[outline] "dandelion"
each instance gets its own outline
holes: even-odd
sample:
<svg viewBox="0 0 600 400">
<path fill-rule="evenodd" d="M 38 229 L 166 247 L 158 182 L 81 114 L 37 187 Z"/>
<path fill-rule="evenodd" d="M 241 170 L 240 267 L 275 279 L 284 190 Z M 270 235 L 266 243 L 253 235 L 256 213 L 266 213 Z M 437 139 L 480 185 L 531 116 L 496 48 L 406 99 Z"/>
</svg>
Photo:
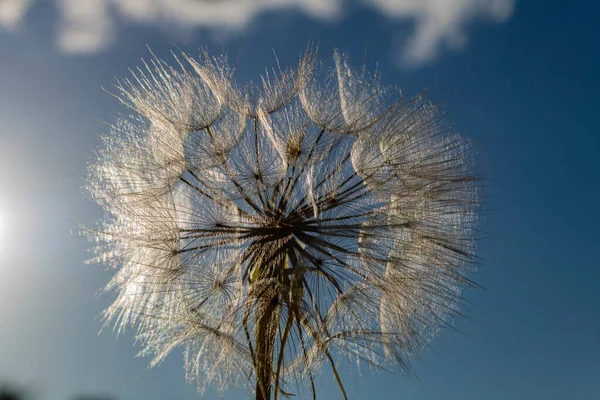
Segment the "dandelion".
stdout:
<svg viewBox="0 0 600 400">
<path fill-rule="evenodd" d="M 474 230 L 478 200 L 469 146 L 441 122 L 439 111 L 422 95 L 408 99 L 381 85 L 378 76 L 362 68 L 349 68 L 346 58 L 335 52 L 333 69 L 317 62 L 315 52 L 307 51 L 295 69 L 275 69 L 264 75 L 261 85 L 237 86 L 225 60 L 203 53 L 199 61 L 184 54 L 176 57 L 176 68 L 156 58 L 133 73 L 132 78 L 116 83 L 116 97 L 134 114 L 116 119 L 89 169 L 88 190 L 106 212 L 100 227 L 86 231 L 97 244 L 95 261 L 113 266 L 116 272 L 106 290 L 117 292 L 115 301 L 105 312 L 106 320 L 120 330 L 135 325 L 143 354 L 152 356 L 151 367 L 159 364 L 173 349 L 183 347 L 188 380 L 197 382 L 200 391 L 210 384 L 222 389 L 245 384 L 260 400 L 275 399 L 306 388 L 316 398 L 314 380 L 323 367 L 331 369 L 344 399 L 347 395 L 337 369 L 342 359 L 378 368 L 410 371 L 411 363 L 443 327 L 450 326 L 462 302 L 461 289 L 472 284 L 467 277 L 474 260 Z"/>
</svg>

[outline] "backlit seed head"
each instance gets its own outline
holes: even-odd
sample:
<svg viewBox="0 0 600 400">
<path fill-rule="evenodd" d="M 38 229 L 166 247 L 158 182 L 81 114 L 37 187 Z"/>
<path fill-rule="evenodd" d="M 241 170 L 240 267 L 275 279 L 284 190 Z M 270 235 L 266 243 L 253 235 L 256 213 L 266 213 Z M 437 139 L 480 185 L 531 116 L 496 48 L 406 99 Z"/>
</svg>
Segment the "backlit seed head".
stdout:
<svg viewBox="0 0 600 400">
<path fill-rule="evenodd" d="M 184 347 L 187 377 L 202 388 L 211 383 L 222 389 L 244 382 L 251 384 L 266 373 L 275 397 L 306 381 L 314 392 L 313 380 L 323 365 L 335 369 L 335 358 L 342 356 L 378 367 L 410 369 L 410 362 L 457 312 L 474 258 L 473 233 L 477 220 L 478 199 L 469 146 L 444 126 L 437 110 L 424 96 L 394 98 L 394 90 L 380 86 L 377 75 L 349 67 L 346 58 L 336 53 L 331 70 L 318 63 L 314 52 L 308 51 L 295 69 L 272 71 L 263 78 L 261 86 L 238 87 L 224 58 L 213 58 L 204 52 L 198 61 L 185 55 L 176 58 L 177 68 L 155 58 L 116 86 L 116 95 L 135 115 L 117 119 L 89 169 L 88 190 L 107 213 L 99 228 L 86 231 L 97 244 L 95 260 L 113 266 L 117 272 L 106 289 L 117 291 L 117 298 L 105 312 L 106 319 L 120 329 L 132 324 L 138 327 L 138 338 L 155 366 L 176 347 Z"/>
</svg>

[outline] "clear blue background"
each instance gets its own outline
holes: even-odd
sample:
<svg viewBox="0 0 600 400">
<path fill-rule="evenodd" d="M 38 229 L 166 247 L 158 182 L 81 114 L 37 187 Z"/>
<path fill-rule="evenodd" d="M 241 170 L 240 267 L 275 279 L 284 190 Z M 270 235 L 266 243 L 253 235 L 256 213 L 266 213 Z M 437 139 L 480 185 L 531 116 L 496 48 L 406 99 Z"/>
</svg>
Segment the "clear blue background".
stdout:
<svg viewBox="0 0 600 400">
<path fill-rule="evenodd" d="M 67 399 L 81 393 L 106 394 L 118 399 L 170 400 L 198 398 L 194 388 L 185 384 L 181 354 L 174 353 L 157 369 L 146 371 L 147 360 L 137 358 L 130 334 L 117 338 L 109 329 L 97 336 L 102 324 L 97 317 L 110 298 L 94 296 L 112 274 L 101 267 L 84 265 L 88 244 L 76 235 L 79 223 L 90 223 L 101 214 L 81 191 L 82 176 L 105 127 L 93 118 L 108 120 L 111 114 L 121 111 L 116 101 L 101 90 L 149 55 L 145 43 L 166 60 L 174 44 L 195 55 L 201 45 L 217 53 L 222 47 L 234 58 L 240 53 L 237 78 L 258 80 L 265 67 L 274 66 L 273 48 L 283 65 L 294 65 L 310 39 L 319 44 L 320 58 L 329 58 L 336 47 L 358 64 L 366 53 L 367 66 L 378 64 L 384 83 L 399 85 L 406 94 L 415 94 L 425 87 L 450 111 L 448 118 L 479 150 L 479 167 L 485 179 L 485 239 L 480 242 L 481 271 L 472 278 L 486 289 L 467 292 L 469 321 L 461 319 L 456 326 L 464 333 L 447 332 L 415 366 L 418 379 L 387 373 L 345 376 L 350 399 L 547 399 L 600 399 L 600 271 L 598 259 L 600 216 L 600 135 L 598 130 L 600 81 L 599 4 L 593 1 L 519 1 L 511 18 L 503 24 L 475 24 L 469 27 L 469 43 L 462 51 L 442 53 L 438 61 L 412 69 L 399 68 L 391 51 L 396 35 L 411 26 L 393 22 L 369 10 L 354 6 L 339 23 L 323 23 L 294 12 L 273 12 L 260 16 L 241 34 L 219 43 L 201 29 L 183 38 L 138 25 L 121 26 L 117 43 L 104 53 L 82 56 L 64 55 L 54 48 L 55 9 L 41 2 L 28 13 L 25 26 L 18 34 L 0 30 L 0 204 L 6 220 L 0 251 L 0 380 L 21 384 L 41 400 Z M 319 383 L 321 398 L 340 398 L 330 373 L 325 373 Z M 225 392 L 224 399 L 248 398 L 246 392 Z M 204 398 L 217 399 L 219 395 L 209 389 Z"/>
</svg>

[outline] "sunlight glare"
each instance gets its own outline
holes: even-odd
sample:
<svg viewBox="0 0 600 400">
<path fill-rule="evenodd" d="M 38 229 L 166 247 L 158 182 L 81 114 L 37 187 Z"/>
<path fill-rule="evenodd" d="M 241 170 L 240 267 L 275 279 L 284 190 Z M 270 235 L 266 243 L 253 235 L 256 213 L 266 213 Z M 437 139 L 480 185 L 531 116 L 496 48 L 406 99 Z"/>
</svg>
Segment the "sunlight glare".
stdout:
<svg viewBox="0 0 600 400">
<path fill-rule="evenodd" d="M 7 232 L 7 228 L 6 223 L 7 225 L 7 219 L 2 209 L 0 209 L 0 252 L 2 252 L 4 248 L 6 232 Z"/>
</svg>

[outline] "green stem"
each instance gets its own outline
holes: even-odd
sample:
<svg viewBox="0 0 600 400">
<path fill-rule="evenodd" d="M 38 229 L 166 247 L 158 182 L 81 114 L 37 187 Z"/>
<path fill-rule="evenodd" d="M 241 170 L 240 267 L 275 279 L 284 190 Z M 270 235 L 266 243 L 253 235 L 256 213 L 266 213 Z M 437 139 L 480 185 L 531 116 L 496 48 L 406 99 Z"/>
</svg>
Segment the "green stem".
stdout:
<svg viewBox="0 0 600 400">
<path fill-rule="evenodd" d="M 270 291 L 266 292 L 260 302 L 255 330 L 256 334 L 255 337 L 256 342 L 255 351 L 256 389 L 256 400 L 270 400 L 273 377 L 273 360 L 274 346 L 277 333 L 278 323 L 278 318 L 277 314 L 278 306 L 278 300 L 276 295 Z"/>
</svg>

